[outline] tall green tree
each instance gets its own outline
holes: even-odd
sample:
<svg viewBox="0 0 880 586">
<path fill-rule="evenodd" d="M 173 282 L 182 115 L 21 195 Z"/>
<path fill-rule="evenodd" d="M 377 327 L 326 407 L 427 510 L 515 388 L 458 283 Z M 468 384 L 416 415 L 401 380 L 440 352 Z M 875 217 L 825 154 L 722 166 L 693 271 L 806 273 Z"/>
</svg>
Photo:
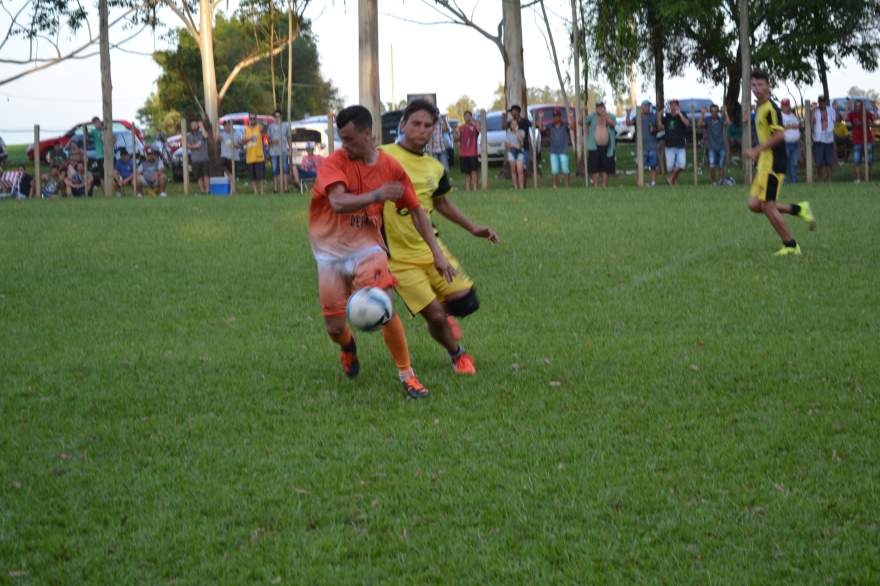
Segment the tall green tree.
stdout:
<svg viewBox="0 0 880 586">
<path fill-rule="evenodd" d="M 202 117 L 198 84 L 201 78 L 201 60 L 198 46 L 190 34 L 180 28 L 173 32 L 173 46 L 170 50 L 156 52 L 153 57 L 163 70 L 157 82 L 159 93 L 149 98 L 138 114 L 153 129 L 167 128 L 167 118 L 175 111 L 189 118 Z M 338 105 L 337 89 L 321 77 L 316 42 L 308 21 L 302 21 L 300 34 L 293 44 L 294 71 L 293 96 L 293 117 L 298 118 L 308 113 L 324 112 Z M 273 106 L 273 88 L 270 59 L 264 59 L 240 70 L 234 80 L 220 97 L 220 110 L 227 113 L 241 111 L 271 113 Z M 240 63 L 262 48 L 262 44 L 254 39 L 254 22 L 239 14 L 229 18 L 219 12 L 214 22 L 215 66 L 218 77 L 228 77 Z M 283 75 L 276 75 L 275 80 L 275 95 L 285 95 L 287 83 Z M 286 63 L 287 55 L 285 46 L 274 58 Z M 286 16 L 282 13 L 278 13 L 279 24 Z"/>
</svg>

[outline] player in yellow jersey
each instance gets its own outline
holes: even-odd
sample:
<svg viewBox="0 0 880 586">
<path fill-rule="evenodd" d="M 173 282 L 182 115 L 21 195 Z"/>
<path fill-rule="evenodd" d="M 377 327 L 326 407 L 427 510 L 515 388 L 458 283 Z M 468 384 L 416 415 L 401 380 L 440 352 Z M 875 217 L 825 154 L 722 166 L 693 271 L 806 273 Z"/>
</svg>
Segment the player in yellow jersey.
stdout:
<svg viewBox="0 0 880 586">
<path fill-rule="evenodd" d="M 408 212 L 386 204 L 383 214 L 383 231 L 390 256 L 389 267 L 397 281 L 396 290 L 413 314 L 421 314 L 426 321 L 432 337 L 448 351 L 454 371 L 460 374 L 477 374 L 472 359 L 459 343 L 462 333 L 454 317 L 465 317 L 480 308 L 473 282 L 461 270 L 459 263 L 440 241 L 441 250 L 457 271 L 451 283 L 444 279 L 435 268 L 430 249 L 417 231 Z M 438 111 L 432 103 L 419 99 L 411 102 L 404 111 L 402 122 L 403 137 L 399 144 L 385 145 L 381 149 L 401 164 L 412 182 L 422 208 L 430 214 L 435 210 L 473 235 L 497 244 L 500 240 L 492 227 L 473 224 L 447 197 L 451 190 L 448 177 L 442 165 L 424 151 L 439 117 Z"/>
<path fill-rule="evenodd" d="M 755 117 L 755 126 L 759 144 L 745 151 L 746 157 L 757 161 L 757 167 L 751 189 L 748 206 L 751 211 L 764 214 L 782 240 L 783 246 L 775 255 L 782 256 L 790 254 L 801 255 L 801 250 L 789 230 L 781 214 L 789 214 L 799 217 L 809 224 L 810 230 L 814 230 L 816 223 L 809 204 L 805 201 L 798 204 L 784 204 L 777 201 L 782 188 L 787 162 L 781 112 L 777 104 L 772 101 L 768 73 L 756 69 L 751 76 L 751 89 L 758 102 Z"/>
</svg>

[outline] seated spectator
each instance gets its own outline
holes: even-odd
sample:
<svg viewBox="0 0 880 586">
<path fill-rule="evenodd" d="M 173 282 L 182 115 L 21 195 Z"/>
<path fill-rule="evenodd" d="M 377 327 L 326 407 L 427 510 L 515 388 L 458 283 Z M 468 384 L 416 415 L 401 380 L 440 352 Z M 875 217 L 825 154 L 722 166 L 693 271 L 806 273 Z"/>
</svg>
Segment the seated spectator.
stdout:
<svg viewBox="0 0 880 586">
<path fill-rule="evenodd" d="M 21 179 L 21 173 L 17 170 L 4 171 L 3 167 L 0 165 L 0 196 L 4 197 L 10 197 L 14 194 Z"/>
<path fill-rule="evenodd" d="M 132 183 L 133 175 L 133 163 L 126 149 L 122 148 L 120 151 L 120 158 L 114 163 L 114 183 L 117 189 L 116 193 L 117 197 L 123 197 L 125 186 Z"/>
<path fill-rule="evenodd" d="M 0 139 L 0 164 L 4 163 L 8 157 L 8 150 L 6 145 L 1 136 Z"/>
<path fill-rule="evenodd" d="M 55 143 L 49 152 L 47 158 L 50 164 L 57 167 L 62 168 L 66 166 L 68 157 L 63 147 L 60 143 Z M 70 142 L 70 146 L 76 143 Z"/>
<path fill-rule="evenodd" d="M 68 197 L 83 197 L 90 184 L 90 176 L 85 175 L 83 163 L 81 161 L 76 163 L 70 162 L 67 168 L 67 172 L 64 180 L 65 192 Z"/>
<path fill-rule="evenodd" d="M 310 142 L 306 146 L 306 155 L 302 157 L 299 166 L 299 174 L 301 179 L 314 179 L 317 175 L 318 166 L 323 160 L 323 156 L 314 154 L 314 143 Z"/>
<path fill-rule="evenodd" d="M 48 175 L 44 175 L 42 178 L 42 191 L 41 196 L 45 199 L 52 198 L 63 192 L 62 191 L 64 180 L 63 174 L 57 166 L 52 166 Z"/>
<path fill-rule="evenodd" d="M 21 174 L 17 191 L 13 190 L 13 195 L 20 199 L 29 198 L 34 196 L 35 185 L 33 181 L 33 177 L 27 173 L 25 166 L 19 166 L 19 170 Z"/>
<path fill-rule="evenodd" d="M 138 167 L 139 178 L 138 187 L 142 195 L 145 188 L 151 195 L 155 195 L 157 188 L 161 197 L 166 197 L 165 187 L 166 181 L 163 162 L 157 155 L 156 151 L 152 147 L 147 147 L 146 152 L 146 159 L 141 161 Z"/>
</svg>

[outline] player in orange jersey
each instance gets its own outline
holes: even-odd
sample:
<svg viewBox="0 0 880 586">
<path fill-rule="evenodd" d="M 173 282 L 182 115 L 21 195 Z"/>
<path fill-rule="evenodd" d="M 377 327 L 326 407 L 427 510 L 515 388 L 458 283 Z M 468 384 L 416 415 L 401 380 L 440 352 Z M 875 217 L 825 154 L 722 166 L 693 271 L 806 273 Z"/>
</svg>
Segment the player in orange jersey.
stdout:
<svg viewBox="0 0 880 586">
<path fill-rule="evenodd" d="M 376 148 L 372 135 L 372 116 L 364 106 L 356 105 L 344 109 L 336 116 L 336 124 L 343 148 L 325 159 L 319 169 L 311 201 L 309 217 L 309 233 L 311 245 L 318 269 L 319 293 L 327 333 L 341 348 L 341 360 L 346 376 L 353 377 L 360 372 L 355 340 L 345 320 L 346 302 L 353 291 L 367 286 L 382 287 L 390 295 L 394 280 L 389 270 L 387 252 L 381 234 L 383 208 L 386 201 L 395 202 L 396 207 L 409 209 L 415 226 L 432 251 L 436 270 L 449 282 L 455 277 L 455 270 L 441 250 L 427 215 L 421 207 L 410 180 L 400 164 Z M 384 339 L 398 368 L 400 380 L 407 394 L 413 398 L 425 397 L 430 393 L 417 379 L 411 366 L 408 348 L 401 320 L 396 314 L 383 329 Z"/>
</svg>

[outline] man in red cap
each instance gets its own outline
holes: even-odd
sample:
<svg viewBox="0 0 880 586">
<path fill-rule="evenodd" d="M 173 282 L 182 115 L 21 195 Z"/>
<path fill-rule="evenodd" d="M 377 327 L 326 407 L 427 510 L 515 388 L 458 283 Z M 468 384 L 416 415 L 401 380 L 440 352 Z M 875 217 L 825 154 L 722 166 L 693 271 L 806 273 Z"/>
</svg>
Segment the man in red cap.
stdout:
<svg viewBox="0 0 880 586">
<path fill-rule="evenodd" d="M 781 100 L 782 122 L 784 129 L 784 139 L 787 158 L 786 181 L 793 184 L 797 182 L 797 172 L 800 154 L 800 140 L 801 136 L 800 127 L 800 120 L 791 107 L 790 100 L 786 98 Z"/>
</svg>

